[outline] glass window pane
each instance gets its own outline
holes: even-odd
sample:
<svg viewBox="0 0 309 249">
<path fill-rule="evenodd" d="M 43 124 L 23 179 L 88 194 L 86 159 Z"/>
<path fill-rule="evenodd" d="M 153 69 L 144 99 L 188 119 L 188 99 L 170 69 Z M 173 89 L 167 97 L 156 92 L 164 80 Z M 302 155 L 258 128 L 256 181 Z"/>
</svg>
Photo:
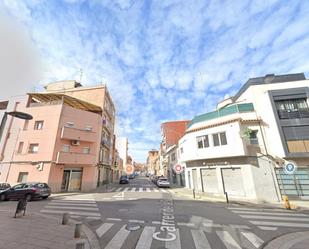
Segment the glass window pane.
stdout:
<svg viewBox="0 0 309 249">
<path fill-rule="evenodd" d="M 218 134 L 213 134 L 213 142 L 214 146 L 219 146 L 220 145 L 219 141 L 219 137 Z"/>
<path fill-rule="evenodd" d="M 205 148 L 208 147 L 209 147 L 209 142 L 208 135 L 204 135 L 206 136 L 203 136 L 203 143 Z"/>
<path fill-rule="evenodd" d="M 221 145 L 226 145 L 227 143 L 226 133 L 224 132 L 222 133 L 220 133 L 220 137 Z"/>
<path fill-rule="evenodd" d="M 202 137 L 197 137 L 197 145 L 199 149 L 202 148 L 203 148 L 203 144 Z"/>
</svg>

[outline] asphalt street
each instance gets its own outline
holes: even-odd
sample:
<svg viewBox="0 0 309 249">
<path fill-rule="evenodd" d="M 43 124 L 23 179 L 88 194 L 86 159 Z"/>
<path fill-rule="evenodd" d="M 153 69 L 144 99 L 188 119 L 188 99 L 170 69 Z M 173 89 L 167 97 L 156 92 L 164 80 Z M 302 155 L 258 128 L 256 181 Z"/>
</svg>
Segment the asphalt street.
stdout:
<svg viewBox="0 0 309 249">
<path fill-rule="evenodd" d="M 28 210 L 61 217 L 62 213 L 69 212 L 73 218 L 84 222 L 96 235 L 101 247 L 107 249 L 185 249 L 194 248 L 198 249 L 207 248 L 215 249 L 262 248 L 273 239 L 281 235 L 297 231 L 309 231 L 309 214 L 296 211 L 288 211 L 281 209 L 263 209 L 258 207 L 183 199 L 175 196 L 172 189 L 159 189 L 145 177 L 140 176 L 125 185 L 114 184 L 96 193 L 82 193 L 62 195 L 41 201 L 33 201 L 28 204 Z M 0 210 L 14 210 L 16 202 L 0 202 Z"/>
</svg>

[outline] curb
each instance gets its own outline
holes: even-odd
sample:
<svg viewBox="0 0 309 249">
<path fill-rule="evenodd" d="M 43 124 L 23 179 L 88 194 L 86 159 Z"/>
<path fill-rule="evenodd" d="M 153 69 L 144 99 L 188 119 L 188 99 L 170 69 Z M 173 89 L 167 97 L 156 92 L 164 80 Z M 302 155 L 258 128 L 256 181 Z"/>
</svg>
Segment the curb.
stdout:
<svg viewBox="0 0 309 249">
<path fill-rule="evenodd" d="M 303 231 L 301 232 L 296 232 L 283 235 L 276 238 L 272 240 L 262 247 L 264 249 L 290 249 L 295 245 L 300 242 L 304 241 L 309 238 L 309 231 Z M 305 248 L 304 248 L 302 249 L 307 249 Z"/>
</svg>

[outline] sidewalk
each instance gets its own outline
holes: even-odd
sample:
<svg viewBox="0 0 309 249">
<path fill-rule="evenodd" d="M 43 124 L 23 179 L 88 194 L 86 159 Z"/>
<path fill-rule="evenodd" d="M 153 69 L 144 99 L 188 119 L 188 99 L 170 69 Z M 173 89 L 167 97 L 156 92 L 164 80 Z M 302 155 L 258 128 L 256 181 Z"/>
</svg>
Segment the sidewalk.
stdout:
<svg viewBox="0 0 309 249">
<path fill-rule="evenodd" d="M 263 247 L 265 249 L 308 249 L 309 241 L 309 231 L 304 231 L 306 232 L 300 232 L 290 233 L 276 238 Z"/>
<path fill-rule="evenodd" d="M 84 232 L 82 230 L 82 237 L 79 239 L 74 239 L 75 224 L 71 220 L 68 225 L 61 225 L 61 219 L 37 213 L 26 212 L 25 217 L 19 214 L 17 218 L 14 218 L 15 209 L 13 210 L 0 210 L 0 249 L 14 249 L 18 248 L 29 249 L 58 249 L 62 248 L 71 249 L 75 249 L 78 242 L 85 242 L 85 249 L 90 248 L 89 244 Z"/>
</svg>

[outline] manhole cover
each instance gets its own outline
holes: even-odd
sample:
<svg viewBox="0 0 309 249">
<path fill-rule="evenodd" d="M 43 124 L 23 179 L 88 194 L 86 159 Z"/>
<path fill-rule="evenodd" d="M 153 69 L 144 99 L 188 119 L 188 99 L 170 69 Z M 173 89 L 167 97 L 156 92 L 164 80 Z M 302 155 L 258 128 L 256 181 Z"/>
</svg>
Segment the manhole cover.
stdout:
<svg viewBox="0 0 309 249">
<path fill-rule="evenodd" d="M 131 231 L 135 231 L 141 228 L 141 226 L 137 224 L 129 224 L 126 226 L 126 230 Z"/>
</svg>

